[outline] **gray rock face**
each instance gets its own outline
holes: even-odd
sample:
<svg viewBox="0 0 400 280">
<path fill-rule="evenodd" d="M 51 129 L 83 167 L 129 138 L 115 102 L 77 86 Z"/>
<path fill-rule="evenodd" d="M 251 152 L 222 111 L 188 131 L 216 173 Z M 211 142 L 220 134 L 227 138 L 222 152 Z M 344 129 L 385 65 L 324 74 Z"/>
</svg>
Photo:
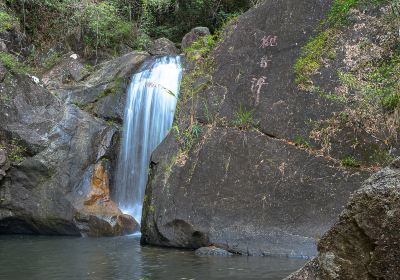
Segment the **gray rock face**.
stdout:
<svg viewBox="0 0 400 280">
<path fill-rule="evenodd" d="M 301 270 L 288 277 L 287 280 L 298 280 L 303 279 L 310 280 L 319 279 L 323 280 L 338 279 L 398 279 L 400 272 L 400 247 L 399 243 L 400 233 L 400 158 L 389 167 L 375 174 L 364 183 L 363 187 L 353 194 L 350 202 L 340 216 L 339 220 L 323 237 L 318 245 L 318 256 Z"/>
<path fill-rule="evenodd" d="M 0 82 L 3 82 L 6 74 L 7 73 L 7 69 L 4 67 L 3 63 L 0 62 Z"/>
<path fill-rule="evenodd" d="M 182 91 L 177 119 L 180 133 L 172 132 L 152 156 L 152 174 L 148 184 L 142 224 L 142 242 L 157 245 L 190 248 L 204 247 L 211 244 L 240 254 L 257 255 L 312 256 L 316 254 L 316 239 L 324 234 L 334 222 L 348 200 L 350 193 L 358 188 L 369 173 L 353 169 L 345 169 L 333 160 L 320 156 L 311 149 L 301 149 L 291 140 L 306 133 L 313 127 L 310 123 L 334 112 L 339 106 L 318 96 L 299 92 L 294 82 L 293 67 L 301 49 L 330 6 L 330 1 L 309 0 L 305 1 L 271 0 L 247 12 L 226 29 L 223 42 L 212 54 L 214 69 L 209 80 L 203 81 L 208 74 L 207 69 L 193 87 L 202 89 L 196 94 L 186 96 Z M 241 125 L 240 114 L 244 109 L 251 117 L 251 124 Z M 196 132 L 201 128 L 202 132 L 198 137 L 193 132 L 196 125 Z"/>
<path fill-rule="evenodd" d="M 2 41 L 0 41 L 0 51 L 5 52 L 9 51 L 7 49 L 7 48 L 6 44 Z"/>
<path fill-rule="evenodd" d="M 197 41 L 199 38 L 210 35 L 210 32 L 208 28 L 206 27 L 195 27 L 188 33 L 184 36 L 182 40 L 181 47 L 183 49 L 185 49 L 191 46 L 193 42 Z"/>
<path fill-rule="evenodd" d="M 177 148 L 174 135 L 170 134 L 163 144 L 153 155 L 152 175 L 146 194 L 145 216 L 142 222 L 142 239 L 143 243 L 177 247 L 196 248 L 212 244 L 241 254 L 264 255 L 311 256 L 316 251 L 314 238 L 323 234 L 330 226 L 340 211 L 350 192 L 356 189 L 363 178 L 362 174 L 344 171 L 325 159 L 316 157 L 289 144 L 282 140 L 273 139 L 259 132 L 246 132 L 231 128 L 213 128 L 203 127 L 203 133 L 200 137 L 200 141 L 187 158 L 176 158 L 174 154 Z"/>
<path fill-rule="evenodd" d="M 7 75 L 0 87 L 2 94 L 0 101 L 0 143 L 13 155 L 10 169 L 0 183 L 0 233 L 59 234 L 94 236 L 103 236 L 120 235 L 133 232 L 140 227 L 133 218 L 121 212 L 111 198 L 113 179 L 112 173 L 115 166 L 119 135 L 117 125 L 111 125 L 101 118 L 101 112 L 94 114 L 93 109 L 107 94 L 97 89 L 104 87 L 106 89 L 117 79 L 127 79 L 146 57 L 146 54 L 130 54 L 101 65 L 89 76 L 79 83 L 65 84 L 57 78 L 62 76 L 58 70 L 63 67 L 56 67 L 45 77 L 50 81 L 48 85 L 52 92 L 34 83 L 30 77 L 24 76 Z M 120 108 L 119 105 L 109 104 L 111 108 Z M 109 93 L 124 96 L 122 92 Z M 55 80 L 55 87 L 49 85 Z"/>
<path fill-rule="evenodd" d="M 64 100 L 70 104 L 74 104 L 96 116 L 122 124 L 126 94 L 126 89 L 131 76 L 145 60 L 149 57 L 148 53 L 142 52 L 132 52 L 110 61 L 105 62 L 97 66 L 91 74 L 82 81 L 73 84 L 65 85 L 59 90 L 55 91 Z"/>
<path fill-rule="evenodd" d="M 4 149 L 0 149 L 0 181 L 6 176 L 6 172 L 10 167 L 10 165 L 8 161 L 6 153 Z"/>
<path fill-rule="evenodd" d="M 151 55 L 175 55 L 179 53 L 179 52 L 174 43 L 168 39 L 166 38 L 160 38 L 156 40 L 155 40 L 151 46 L 148 51 Z"/>
<path fill-rule="evenodd" d="M 195 253 L 196 255 L 201 256 L 232 256 L 233 254 L 225 250 L 214 246 L 209 246 L 211 247 L 202 247 L 196 250 Z"/>
<path fill-rule="evenodd" d="M 43 75 L 42 80 L 44 84 L 47 88 L 51 90 L 55 90 L 61 88 L 65 84 L 75 81 L 75 82 L 79 81 L 83 79 L 85 74 L 84 67 L 82 60 L 77 56 L 79 55 L 72 53 L 68 53 L 70 54 L 65 55 L 61 62 L 59 63 L 49 71 Z"/>
</svg>

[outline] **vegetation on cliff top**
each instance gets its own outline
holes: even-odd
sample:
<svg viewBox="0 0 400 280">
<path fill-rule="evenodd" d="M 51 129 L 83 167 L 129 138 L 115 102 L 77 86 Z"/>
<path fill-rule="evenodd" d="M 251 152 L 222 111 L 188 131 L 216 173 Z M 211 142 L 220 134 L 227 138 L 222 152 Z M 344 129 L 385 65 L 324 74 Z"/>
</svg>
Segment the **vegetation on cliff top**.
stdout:
<svg viewBox="0 0 400 280">
<path fill-rule="evenodd" d="M 0 10 L 0 31 L 12 29 L 18 22 L 21 30 L 35 47 L 31 49 L 33 60 L 39 56 L 40 51 L 45 51 L 51 47 L 56 48 L 64 46 L 68 46 L 81 52 L 87 56 L 97 55 L 99 51 L 106 51 L 116 55 L 128 47 L 134 49 L 143 49 L 147 47 L 153 38 L 166 37 L 178 43 L 186 32 L 196 26 L 207 26 L 213 31 L 219 28 L 227 19 L 244 11 L 250 7 L 254 1 L 244 0 L 235 1 L 193 0 L 105 0 L 98 1 L 92 0 L 32 0 L 28 1 L 16 0 L 2 0 Z"/>
<path fill-rule="evenodd" d="M 352 162 L 357 162 L 356 167 L 361 164 L 374 165 L 384 165 L 393 160 L 391 154 L 399 144 L 400 126 L 400 81 L 399 77 L 400 65 L 400 44 L 398 34 L 398 26 L 400 22 L 400 0 L 335 0 L 330 12 L 325 21 L 321 23 L 316 35 L 312 37 L 302 50 L 301 54 L 294 67 L 297 85 L 301 90 L 318 94 L 332 101 L 340 103 L 343 107 L 343 111 L 326 120 L 322 120 L 316 124 L 310 137 L 320 143 L 324 152 L 330 153 L 336 137 L 341 137 L 341 142 L 346 142 L 349 148 L 353 150 L 354 154 L 346 156 L 342 161 L 343 166 L 355 166 Z M 321 80 L 324 71 L 336 74 L 336 81 L 329 85 Z M 341 133 L 348 134 L 345 138 Z M 347 131 L 354 131 L 350 135 Z M 367 142 L 363 140 L 370 138 Z"/>
</svg>

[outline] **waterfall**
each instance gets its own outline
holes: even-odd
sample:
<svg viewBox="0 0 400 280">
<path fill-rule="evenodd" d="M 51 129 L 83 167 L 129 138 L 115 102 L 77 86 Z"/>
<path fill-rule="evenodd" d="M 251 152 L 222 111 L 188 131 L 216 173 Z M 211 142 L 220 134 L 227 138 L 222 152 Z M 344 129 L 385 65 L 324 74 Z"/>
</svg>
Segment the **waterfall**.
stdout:
<svg viewBox="0 0 400 280">
<path fill-rule="evenodd" d="M 167 56 L 148 60 L 141 68 L 138 73 L 133 75 L 128 90 L 127 102 L 125 108 L 123 131 L 123 135 L 117 170 L 115 198 L 120 208 L 123 212 L 131 215 L 140 223 L 145 189 L 147 181 L 150 158 L 151 154 L 166 136 L 172 125 L 179 91 L 179 87 L 182 74 L 181 59 L 179 56 Z"/>
</svg>

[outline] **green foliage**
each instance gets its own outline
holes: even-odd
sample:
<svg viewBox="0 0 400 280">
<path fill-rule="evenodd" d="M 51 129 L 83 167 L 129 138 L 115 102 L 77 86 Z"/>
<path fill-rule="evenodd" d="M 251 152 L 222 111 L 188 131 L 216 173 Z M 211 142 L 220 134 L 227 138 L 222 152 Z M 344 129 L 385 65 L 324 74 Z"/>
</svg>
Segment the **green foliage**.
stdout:
<svg viewBox="0 0 400 280">
<path fill-rule="evenodd" d="M 389 111 L 393 111 L 397 108 L 400 108 L 400 80 L 399 76 L 400 70 L 400 54 L 398 54 L 386 60 L 381 60 L 371 67 L 373 70 L 370 74 L 367 81 L 369 86 L 368 87 L 370 96 L 378 97 L 381 103 L 385 109 Z"/>
<path fill-rule="evenodd" d="M 105 90 L 99 95 L 98 99 L 100 99 L 111 94 L 115 95 L 116 94 L 124 90 L 125 80 L 123 77 L 118 77 L 120 78 L 117 78 L 108 84 Z"/>
<path fill-rule="evenodd" d="M 13 163 L 17 163 L 21 162 L 25 159 L 24 155 L 26 152 L 26 148 L 19 143 L 16 139 L 12 139 L 11 144 L 9 148 L 10 149 L 8 157 Z"/>
<path fill-rule="evenodd" d="M 351 9 L 355 7 L 359 4 L 360 0 L 335 0 L 335 1 L 332 6 L 331 10 L 328 16 L 328 22 L 333 25 L 338 25 L 346 23 L 347 17 L 350 10 Z"/>
<path fill-rule="evenodd" d="M 192 123 L 186 130 L 180 131 L 177 125 L 174 125 L 173 129 L 176 131 L 176 138 L 180 147 L 181 152 L 186 153 L 190 150 L 193 145 L 195 140 L 199 137 L 202 131 L 202 126 L 197 122 Z"/>
<path fill-rule="evenodd" d="M 312 89 L 312 85 L 311 76 L 316 73 L 322 67 L 323 59 L 327 57 L 331 59 L 335 57 L 336 55 L 334 47 L 336 42 L 337 37 L 337 31 L 333 29 L 328 29 L 320 33 L 309 41 L 302 50 L 302 52 L 299 58 L 296 62 L 294 66 L 294 71 L 296 75 L 296 82 L 302 90 L 310 91 Z"/>
<path fill-rule="evenodd" d="M 236 16 L 251 7 L 251 1 L 245 0 L 239 0 L 235 1 L 227 0 L 218 1 L 214 0 L 144 0 L 142 3 L 142 11 L 140 19 L 140 29 L 145 33 L 153 37 L 166 37 L 178 43 L 185 33 L 195 26 L 206 26 L 213 32 L 221 28 L 225 22 L 231 18 Z"/>
<path fill-rule="evenodd" d="M 54 52 L 44 61 L 44 65 L 45 70 L 49 70 L 50 69 L 58 63 L 62 58 L 62 53 L 60 52 Z"/>
<path fill-rule="evenodd" d="M 106 48 L 110 47 L 112 48 L 116 46 L 121 42 L 129 42 L 133 35 L 132 31 L 133 27 L 131 23 L 123 19 L 118 15 L 118 11 L 114 5 L 106 2 L 102 2 L 100 3 L 93 3 L 89 5 L 81 11 L 77 12 L 76 17 L 78 17 L 83 27 L 85 36 L 84 37 L 86 44 L 93 48 Z"/>
<path fill-rule="evenodd" d="M 354 167 L 356 168 L 361 166 L 361 164 L 352 156 L 347 156 L 341 160 L 342 167 L 343 166 L 348 167 Z"/>
<path fill-rule="evenodd" d="M 367 75 L 363 77 L 361 81 L 351 73 L 338 72 L 340 82 L 351 90 L 359 93 L 358 101 L 367 106 L 378 103 L 387 111 L 392 112 L 399 108 L 400 108 L 400 81 L 399 77 L 400 69 L 400 55 L 395 53 L 392 57 L 385 59 L 381 59 L 371 62 L 367 65 L 368 73 Z"/>
<path fill-rule="evenodd" d="M 307 148 L 311 148 L 311 144 L 306 140 L 307 139 L 302 136 L 299 136 L 299 135 L 295 137 L 294 140 L 295 145 L 300 147 Z"/>
<path fill-rule="evenodd" d="M 15 74 L 22 74 L 30 71 L 30 68 L 19 62 L 17 58 L 13 55 L 8 53 L 2 52 L 0 52 L 0 62 L 10 71 Z"/>
<path fill-rule="evenodd" d="M 82 37 L 86 47 L 85 52 L 92 55 L 96 49 L 102 48 L 115 50 L 121 44 L 133 45 L 135 27 L 134 23 L 129 21 L 122 16 L 117 6 L 116 1 L 72 0 L 36 0 L 26 1 L 23 6 L 20 1 L 12 1 L 8 1 L 10 7 L 17 11 L 23 28 L 31 38 L 33 38 L 38 46 L 42 46 L 51 45 L 55 42 L 64 42 L 69 35 L 74 35 L 76 37 Z"/>
<path fill-rule="evenodd" d="M 249 129 L 255 126 L 256 124 L 253 117 L 253 111 L 251 110 L 246 110 L 241 104 L 239 108 L 239 109 L 235 114 L 235 118 L 233 122 L 234 126 L 244 130 Z"/>
<path fill-rule="evenodd" d="M 12 15 L 11 15 L 4 10 L 0 10 L 0 32 L 3 32 L 10 29 L 18 24 L 18 22 L 17 18 Z M 4 7 L 0 6 L 0 9 Z"/>
<path fill-rule="evenodd" d="M 219 34 L 213 34 L 215 35 L 210 35 L 199 38 L 197 41 L 193 42 L 191 46 L 188 48 L 184 50 L 185 54 L 188 59 L 193 61 L 199 59 L 203 57 L 207 57 L 217 44 L 219 40 Z"/>
<path fill-rule="evenodd" d="M 316 74 L 323 65 L 324 60 L 333 60 L 336 56 L 335 45 L 337 42 L 341 27 L 347 23 L 350 10 L 359 6 L 374 6 L 382 4 L 391 4 L 394 13 L 398 12 L 400 7 L 399 0 L 335 0 L 329 13 L 326 21 L 322 23 L 321 28 L 326 30 L 320 30 L 316 36 L 311 38 L 303 48 L 300 56 L 294 66 L 294 71 L 296 75 L 296 82 L 301 90 L 308 91 L 312 91 L 313 89 L 312 75 Z"/>
</svg>

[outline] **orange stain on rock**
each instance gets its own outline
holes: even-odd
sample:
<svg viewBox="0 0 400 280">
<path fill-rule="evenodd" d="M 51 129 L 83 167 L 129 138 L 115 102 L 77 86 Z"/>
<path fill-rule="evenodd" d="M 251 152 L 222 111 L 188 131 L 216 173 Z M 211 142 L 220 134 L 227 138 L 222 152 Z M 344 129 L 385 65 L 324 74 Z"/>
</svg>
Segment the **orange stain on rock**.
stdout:
<svg viewBox="0 0 400 280">
<path fill-rule="evenodd" d="M 107 172 L 104 167 L 102 163 L 98 163 L 95 167 L 91 180 L 91 189 L 89 193 L 86 197 L 84 203 L 85 208 L 87 212 L 92 213 L 103 215 L 118 215 L 122 213 L 115 203 L 110 199 L 109 178 Z"/>
</svg>

